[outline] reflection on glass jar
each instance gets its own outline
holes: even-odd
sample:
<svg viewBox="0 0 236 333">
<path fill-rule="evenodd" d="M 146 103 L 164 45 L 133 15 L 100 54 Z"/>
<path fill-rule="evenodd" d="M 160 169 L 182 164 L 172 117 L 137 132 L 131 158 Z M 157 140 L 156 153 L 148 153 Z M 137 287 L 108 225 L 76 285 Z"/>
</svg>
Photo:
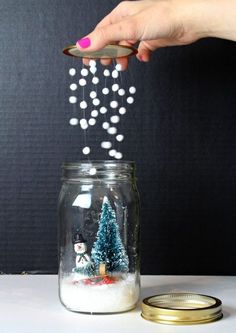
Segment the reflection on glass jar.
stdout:
<svg viewBox="0 0 236 333">
<path fill-rule="evenodd" d="M 59 198 L 59 218 L 60 222 L 59 231 L 59 293 L 62 304 L 69 310 L 88 313 L 116 313 L 131 310 L 136 306 L 139 296 L 140 283 L 139 262 L 139 200 L 134 172 L 134 163 L 123 161 L 83 161 L 85 162 L 67 164 L 63 165 L 63 183 Z"/>
</svg>

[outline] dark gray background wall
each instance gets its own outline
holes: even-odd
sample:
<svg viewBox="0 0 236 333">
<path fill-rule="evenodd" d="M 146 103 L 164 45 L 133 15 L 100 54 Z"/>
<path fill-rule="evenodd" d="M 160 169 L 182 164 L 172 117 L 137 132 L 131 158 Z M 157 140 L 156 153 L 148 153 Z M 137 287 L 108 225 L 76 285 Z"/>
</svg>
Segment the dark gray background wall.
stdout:
<svg viewBox="0 0 236 333">
<path fill-rule="evenodd" d="M 236 44 L 228 41 L 207 39 L 186 47 L 168 48 L 156 52 L 150 64 L 142 64 L 134 59 L 126 76 L 128 82 L 137 85 L 136 102 L 127 116 L 123 131 L 127 138 L 123 146 L 124 158 L 136 160 L 138 181 L 142 205 L 142 274 L 235 274 L 236 241 L 236 130 Z M 55 273 L 57 269 L 57 198 L 60 187 L 60 164 L 66 160 L 75 162 L 82 158 L 81 149 L 83 145 L 81 131 L 68 126 L 70 107 L 68 103 L 68 71 L 74 60 L 62 55 L 61 50 L 65 45 L 73 43 L 85 34 L 120 1 L 111 0 L 96 1 L 92 0 L 0 0 L 0 241 L 0 272 L 15 273 L 25 271 L 39 273 Z M 95 145 L 99 137 L 98 133 L 91 138 Z M 92 158 L 102 157 L 98 154 Z"/>
</svg>

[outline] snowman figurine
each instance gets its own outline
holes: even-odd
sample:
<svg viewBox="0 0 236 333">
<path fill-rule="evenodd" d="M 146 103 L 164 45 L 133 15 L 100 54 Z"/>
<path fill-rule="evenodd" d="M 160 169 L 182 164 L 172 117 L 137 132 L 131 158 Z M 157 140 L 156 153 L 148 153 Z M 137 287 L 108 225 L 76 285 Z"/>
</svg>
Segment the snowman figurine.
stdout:
<svg viewBox="0 0 236 333">
<path fill-rule="evenodd" d="M 75 280 L 80 280 L 90 276 L 93 274 L 93 265 L 91 261 L 90 257 L 87 252 L 87 246 L 86 241 L 83 237 L 79 232 L 76 232 L 74 236 L 73 242 L 74 246 L 74 250 L 76 254 L 75 265 L 76 265 L 72 270 L 75 274 Z"/>
</svg>

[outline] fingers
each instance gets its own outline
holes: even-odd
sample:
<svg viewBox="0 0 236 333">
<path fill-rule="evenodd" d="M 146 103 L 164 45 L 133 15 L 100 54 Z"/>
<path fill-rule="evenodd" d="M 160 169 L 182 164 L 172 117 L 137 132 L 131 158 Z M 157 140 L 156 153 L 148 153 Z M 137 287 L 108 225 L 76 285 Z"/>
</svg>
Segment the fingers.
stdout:
<svg viewBox="0 0 236 333">
<path fill-rule="evenodd" d="M 141 61 L 148 62 L 150 59 L 151 55 L 153 51 L 159 48 L 164 47 L 168 45 L 168 41 L 163 39 L 159 39 L 155 40 L 143 41 L 139 43 L 137 58 Z"/>
<path fill-rule="evenodd" d="M 111 43 L 118 42 L 122 40 L 139 40 L 141 36 L 135 15 L 134 17 L 129 17 L 123 20 L 116 23 L 97 28 L 91 33 L 85 37 L 77 41 L 76 45 L 81 51 L 85 50 L 92 51 L 96 51 L 102 48 Z"/>
<path fill-rule="evenodd" d="M 145 41 L 141 42 L 140 43 L 138 48 L 138 52 L 137 57 L 140 61 L 148 62 L 150 59 L 151 52 L 148 42 L 143 42 Z"/>
</svg>

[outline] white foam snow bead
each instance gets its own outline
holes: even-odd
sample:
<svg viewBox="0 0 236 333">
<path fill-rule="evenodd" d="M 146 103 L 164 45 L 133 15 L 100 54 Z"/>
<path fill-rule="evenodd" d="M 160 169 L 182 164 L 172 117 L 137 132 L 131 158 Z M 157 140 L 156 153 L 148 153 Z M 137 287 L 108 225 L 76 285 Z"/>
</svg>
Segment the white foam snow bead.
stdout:
<svg viewBox="0 0 236 333">
<path fill-rule="evenodd" d="M 81 78 L 79 81 L 79 85 L 81 86 L 85 86 L 87 82 L 86 81 L 84 78 Z"/>
<path fill-rule="evenodd" d="M 76 73 L 76 69 L 74 68 L 70 68 L 69 70 L 69 74 L 70 76 L 74 76 Z"/>
<path fill-rule="evenodd" d="M 100 108 L 100 112 L 101 114 L 105 114 L 107 112 L 107 108 L 103 106 L 103 107 Z"/>
<path fill-rule="evenodd" d="M 78 125 L 78 119 L 76 118 L 71 118 L 69 122 L 71 126 L 72 125 L 73 126 Z"/>
<path fill-rule="evenodd" d="M 89 62 L 89 66 L 92 67 L 96 67 L 96 61 L 93 59 L 92 58 Z"/>
<path fill-rule="evenodd" d="M 80 104 L 80 108 L 82 109 L 86 109 L 87 107 L 87 102 L 85 101 L 81 101 Z"/>
<path fill-rule="evenodd" d="M 127 99 L 127 103 L 130 104 L 132 104 L 134 102 L 134 98 L 131 96 L 130 95 Z"/>
<path fill-rule="evenodd" d="M 105 149 L 110 149 L 112 147 L 112 143 L 108 141 L 105 141 L 101 142 L 101 147 Z"/>
<path fill-rule="evenodd" d="M 91 91 L 90 94 L 90 98 L 93 99 L 97 97 L 97 95 L 96 91 Z"/>
<path fill-rule="evenodd" d="M 116 137 L 116 139 L 119 143 L 120 142 L 124 140 L 124 135 L 120 134 L 119 133 Z"/>
<path fill-rule="evenodd" d="M 86 130 L 88 128 L 88 124 L 86 123 L 82 123 L 84 124 L 80 124 L 81 128 L 81 129 Z"/>
<path fill-rule="evenodd" d="M 94 84 L 98 84 L 99 82 L 99 78 L 94 76 L 92 79 L 92 83 Z"/>
<path fill-rule="evenodd" d="M 81 73 L 82 76 L 87 76 L 89 73 L 87 69 L 86 68 L 82 68 Z"/>
<path fill-rule="evenodd" d="M 99 114 L 97 110 L 92 110 L 91 113 L 92 118 L 93 117 L 97 117 L 98 115 Z"/>
<path fill-rule="evenodd" d="M 116 83 L 112 85 L 112 91 L 116 92 L 117 90 L 118 92 L 119 87 L 120 86 Z"/>
<path fill-rule="evenodd" d="M 124 96 L 125 94 L 125 90 L 122 88 L 118 90 L 118 95 L 120 96 Z"/>
<path fill-rule="evenodd" d="M 112 72 L 112 77 L 114 78 L 118 78 L 119 74 L 117 70 L 115 68 Z"/>
<path fill-rule="evenodd" d="M 106 130 L 109 129 L 110 126 L 108 122 L 103 122 L 102 127 L 104 127 L 102 128 Z"/>
<path fill-rule="evenodd" d="M 97 72 L 97 68 L 95 67 L 90 67 L 90 71 L 93 75 L 94 74 Z"/>
<path fill-rule="evenodd" d="M 96 120 L 94 118 L 90 118 L 88 121 L 88 122 L 90 126 L 94 126 L 96 124 Z"/>
<path fill-rule="evenodd" d="M 87 124 L 87 120 L 85 118 L 81 118 L 80 120 L 80 124 Z"/>
<path fill-rule="evenodd" d="M 113 135 L 117 133 L 117 128 L 115 127 L 109 127 L 107 131 L 109 134 Z"/>
<path fill-rule="evenodd" d="M 75 96 L 70 96 L 69 99 L 69 103 L 74 104 L 77 102 L 77 97 Z"/>
<path fill-rule="evenodd" d="M 110 102 L 110 107 L 113 108 L 117 108 L 118 106 L 118 102 L 114 100 Z"/>
<path fill-rule="evenodd" d="M 120 107 L 119 109 L 119 113 L 122 115 L 124 115 L 126 112 L 126 108 L 124 107 Z"/>
<path fill-rule="evenodd" d="M 88 128 L 88 124 L 86 119 L 84 118 L 83 117 L 80 121 L 80 125 L 82 129 L 87 129 Z"/>
<path fill-rule="evenodd" d="M 90 152 L 90 148 L 87 146 L 83 148 L 82 151 L 84 155 L 88 155 Z"/>
<path fill-rule="evenodd" d="M 123 156 L 122 153 L 118 152 L 116 152 L 114 157 L 117 159 L 122 159 Z"/>
<path fill-rule="evenodd" d="M 110 71 L 107 69 L 106 68 L 103 72 L 103 74 L 105 77 L 109 77 L 110 75 Z"/>
<path fill-rule="evenodd" d="M 102 89 L 102 93 L 105 95 L 107 95 L 109 93 L 109 89 L 106 87 Z"/>
<path fill-rule="evenodd" d="M 122 69 L 122 68 L 121 64 L 116 64 L 115 68 L 116 68 L 117 71 L 121 71 Z"/>
<path fill-rule="evenodd" d="M 113 123 L 118 123 L 120 121 L 120 117 L 118 115 L 114 115 L 110 117 L 110 121 Z"/>
<path fill-rule="evenodd" d="M 133 86 L 132 85 L 129 89 L 130 94 L 135 94 L 136 92 L 136 88 Z"/>
<path fill-rule="evenodd" d="M 97 172 L 96 168 L 94 167 L 92 167 L 89 171 L 90 176 L 91 175 L 95 175 Z"/>
<path fill-rule="evenodd" d="M 98 106 L 100 104 L 100 100 L 98 98 L 94 98 L 92 103 L 94 104 L 92 105 Z"/>
<path fill-rule="evenodd" d="M 76 83 L 72 83 L 71 85 L 70 83 L 70 90 L 75 91 L 77 88 L 78 87 Z"/>
<path fill-rule="evenodd" d="M 109 156 L 114 157 L 116 153 L 116 150 L 114 149 L 112 149 L 108 152 Z"/>
</svg>

